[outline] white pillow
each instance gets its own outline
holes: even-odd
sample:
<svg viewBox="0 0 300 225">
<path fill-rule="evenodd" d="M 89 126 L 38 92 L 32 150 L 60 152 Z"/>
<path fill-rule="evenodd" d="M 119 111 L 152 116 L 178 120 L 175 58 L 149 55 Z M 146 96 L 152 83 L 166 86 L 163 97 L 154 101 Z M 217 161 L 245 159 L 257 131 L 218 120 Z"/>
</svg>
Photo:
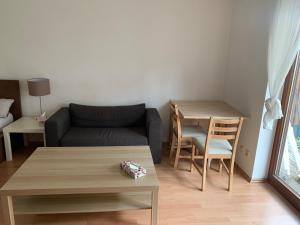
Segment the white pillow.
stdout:
<svg viewBox="0 0 300 225">
<path fill-rule="evenodd" d="M 13 116 L 10 112 L 6 118 L 0 118 L 0 132 L 2 132 L 3 128 L 14 121 Z"/>
<path fill-rule="evenodd" d="M 13 99 L 0 99 L 0 117 L 7 117 L 9 113 L 10 108 L 14 101 Z"/>
</svg>

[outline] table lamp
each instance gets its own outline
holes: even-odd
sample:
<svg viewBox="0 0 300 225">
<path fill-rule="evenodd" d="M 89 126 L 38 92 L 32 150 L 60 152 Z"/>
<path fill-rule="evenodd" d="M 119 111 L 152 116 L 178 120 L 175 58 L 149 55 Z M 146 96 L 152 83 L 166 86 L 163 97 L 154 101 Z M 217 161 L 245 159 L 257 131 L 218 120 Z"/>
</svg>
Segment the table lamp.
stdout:
<svg viewBox="0 0 300 225">
<path fill-rule="evenodd" d="M 40 117 L 39 115 L 36 119 L 39 121 L 45 121 L 46 119 L 46 114 L 42 109 L 42 96 L 45 96 L 50 94 L 50 84 L 49 79 L 45 78 L 32 78 L 27 81 L 28 85 L 29 95 L 39 97 L 40 105 Z"/>
</svg>

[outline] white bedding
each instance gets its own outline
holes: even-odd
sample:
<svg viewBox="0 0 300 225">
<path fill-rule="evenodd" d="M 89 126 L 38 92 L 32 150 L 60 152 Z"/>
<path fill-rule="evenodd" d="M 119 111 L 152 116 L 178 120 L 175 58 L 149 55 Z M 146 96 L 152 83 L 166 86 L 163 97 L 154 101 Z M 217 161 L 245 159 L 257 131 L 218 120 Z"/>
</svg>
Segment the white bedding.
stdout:
<svg viewBox="0 0 300 225">
<path fill-rule="evenodd" d="M 13 122 L 13 116 L 10 112 L 7 117 L 3 118 L 0 118 L 0 132 L 2 132 L 2 129 L 6 126 L 12 122 Z"/>
</svg>

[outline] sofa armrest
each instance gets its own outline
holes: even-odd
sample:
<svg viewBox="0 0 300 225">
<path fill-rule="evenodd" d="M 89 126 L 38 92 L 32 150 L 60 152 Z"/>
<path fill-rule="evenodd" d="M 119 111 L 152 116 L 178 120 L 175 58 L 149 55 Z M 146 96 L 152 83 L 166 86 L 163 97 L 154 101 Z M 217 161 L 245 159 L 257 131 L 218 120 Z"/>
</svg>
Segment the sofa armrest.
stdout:
<svg viewBox="0 0 300 225">
<path fill-rule="evenodd" d="M 146 110 L 146 126 L 148 141 L 151 151 L 154 163 L 159 163 L 161 160 L 162 137 L 162 122 L 159 114 L 156 108 L 149 108 L 147 109 Z"/>
<path fill-rule="evenodd" d="M 47 146 L 59 146 L 60 144 L 60 140 L 62 137 L 70 127 L 71 123 L 70 119 L 69 110 L 68 108 L 62 108 L 59 110 L 50 117 L 45 123 L 46 147 Z"/>
</svg>

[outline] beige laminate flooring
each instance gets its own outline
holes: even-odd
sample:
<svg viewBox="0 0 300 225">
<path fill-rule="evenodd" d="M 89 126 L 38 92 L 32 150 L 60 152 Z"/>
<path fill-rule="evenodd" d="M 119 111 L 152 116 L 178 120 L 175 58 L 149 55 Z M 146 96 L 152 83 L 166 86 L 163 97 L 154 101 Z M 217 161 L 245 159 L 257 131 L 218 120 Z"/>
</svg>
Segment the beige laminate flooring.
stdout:
<svg viewBox="0 0 300 225">
<path fill-rule="evenodd" d="M 207 180 L 207 190 L 202 193 L 199 189 L 201 185 L 201 177 L 195 170 L 192 174 L 186 171 L 189 167 L 187 163 L 183 162 L 179 163 L 180 170 L 175 170 L 164 160 L 161 164 L 156 166 L 158 176 L 160 183 L 158 222 L 159 225 L 245 225 L 291 225 L 300 224 L 300 215 L 283 199 L 278 194 L 269 184 L 263 183 L 258 183 L 250 184 L 243 178 L 239 172 L 235 172 L 235 178 L 233 184 L 233 192 L 226 192 L 227 178 L 226 174 L 219 174 L 211 169 L 208 173 Z M 150 210 L 133 210 L 124 212 L 79 214 L 49 215 L 40 215 L 16 216 L 16 224 L 19 225 L 143 225 L 150 224 Z M 8 162 L 0 163 L 0 187 L 9 178 L 29 155 L 32 149 L 28 148 L 14 153 L 14 161 Z M 0 224 L 3 224 L 2 216 L 0 213 Z"/>
</svg>

